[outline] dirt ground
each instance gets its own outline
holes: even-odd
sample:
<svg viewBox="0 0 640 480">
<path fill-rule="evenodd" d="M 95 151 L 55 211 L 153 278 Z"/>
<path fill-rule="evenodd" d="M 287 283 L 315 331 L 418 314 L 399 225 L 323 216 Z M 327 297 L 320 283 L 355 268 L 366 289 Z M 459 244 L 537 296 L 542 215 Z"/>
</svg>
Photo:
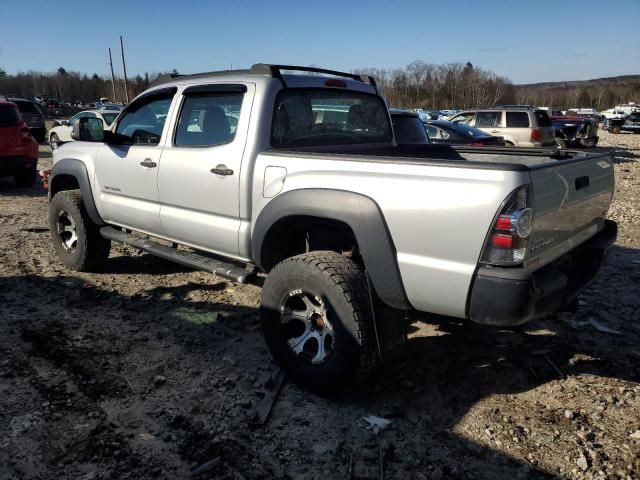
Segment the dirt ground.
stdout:
<svg viewBox="0 0 640 480">
<path fill-rule="evenodd" d="M 214 459 L 214 466 L 195 478 L 236 479 L 413 479 L 640 478 L 640 157 L 640 135 L 601 133 L 601 149 L 612 149 L 616 157 L 616 196 L 610 215 L 620 223 L 619 239 L 598 279 L 581 298 L 579 311 L 536 320 L 517 330 L 484 329 L 465 322 L 430 319 L 415 320 L 406 354 L 336 400 L 314 396 L 285 381 L 265 425 L 254 422 L 261 397 L 257 389 L 274 369 L 262 339 L 256 311 L 260 295 L 259 283 L 238 285 L 168 263 L 124 246 L 114 246 L 105 272 L 98 274 L 78 274 L 65 269 L 55 258 L 47 229 L 47 199 L 43 188 L 17 189 L 10 179 L 0 180 L 0 479 L 188 479 L 193 469 Z M 392 422 L 376 435 L 360 417 L 374 414 Z M 41 166 L 50 165 L 50 152 L 41 148 Z"/>
</svg>

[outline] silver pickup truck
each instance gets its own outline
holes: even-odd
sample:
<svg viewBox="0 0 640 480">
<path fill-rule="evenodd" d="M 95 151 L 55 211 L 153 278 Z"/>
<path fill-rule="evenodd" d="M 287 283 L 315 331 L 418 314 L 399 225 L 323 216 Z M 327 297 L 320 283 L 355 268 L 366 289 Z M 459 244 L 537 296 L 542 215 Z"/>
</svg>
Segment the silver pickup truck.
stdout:
<svg viewBox="0 0 640 480">
<path fill-rule="evenodd" d="M 98 269 L 107 259 L 112 241 L 123 242 L 162 257 L 242 283 L 258 271 L 267 272 L 260 310 L 266 341 L 274 358 L 296 382 L 318 391 L 337 390 L 404 341 L 406 311 L 414 310 L 507 327 L 575 304 L 577 295 L 592 281 L 616 235 L 616 224 L 606 218 L 615 182 L 611 155 L 539 149 L 396 145 L 386 104 L 373 78 L 321 69 L 259 64 L 247 70 L 164 77 L 134 100 L 106 132 L 98 118 L 82 118 L 72 126 L 75 141 L 56 150 L 48 179 L 51 235 L 61 262 L 78 271 Z"/>
</svg>

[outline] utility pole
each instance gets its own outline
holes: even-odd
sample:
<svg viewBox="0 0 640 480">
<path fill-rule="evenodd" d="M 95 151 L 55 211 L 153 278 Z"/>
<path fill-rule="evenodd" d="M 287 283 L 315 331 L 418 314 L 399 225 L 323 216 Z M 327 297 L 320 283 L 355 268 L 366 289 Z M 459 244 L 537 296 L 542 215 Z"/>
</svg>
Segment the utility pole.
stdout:
<svg viewBox="0 0 640 480">
<path fill-rule="evenodd" d="M 124 79 L 125 95 L 126 103 L 130 103 L 129 102 L 128 83 L 126 71 L 126 66 L 124 52 L 122 36 L 120 36 L 121 50 L 123 66 L 124 75 Z"/>
<path fill-rule="evenodd" d="M 115 78 L 113 67 L 111 51 L 110 47 L 108 50 L 109 56 L 109 63 L 111 71 L 112 87 L 112 101 L 115 102 L 117 101 L 116 95 Z"/>
</svg>

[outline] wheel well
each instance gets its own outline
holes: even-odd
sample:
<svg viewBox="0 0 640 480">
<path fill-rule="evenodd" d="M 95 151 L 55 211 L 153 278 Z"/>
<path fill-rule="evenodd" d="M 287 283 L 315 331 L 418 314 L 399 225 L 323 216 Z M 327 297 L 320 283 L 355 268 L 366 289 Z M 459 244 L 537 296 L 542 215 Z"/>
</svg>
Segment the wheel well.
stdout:
<svg viewBox="0 0 640 480">
<path fill-rule="evenodd" d="M 80 187 L 76 177 L 66 174 L 61 174 L 55 176 L 51 184 L 50 193 L 51 198 L 60 191 L 68 190 L 72 190 L 79 189 Z"/>
<path fill-rule="evenodd" d="M 276 264 L 285 259 L 299 254 L 312 251 L 327 250 L 348 254 L 359 263 L 362 262 L 359 252 L 356 238 L 354 232 L 348 224 L 337 220 L 308 216 L 290 216 L 282 219 L 271 226 L 264 238 L 261 254 L 262 267 L 267 271 L 271 270 Z"/>
</svg>

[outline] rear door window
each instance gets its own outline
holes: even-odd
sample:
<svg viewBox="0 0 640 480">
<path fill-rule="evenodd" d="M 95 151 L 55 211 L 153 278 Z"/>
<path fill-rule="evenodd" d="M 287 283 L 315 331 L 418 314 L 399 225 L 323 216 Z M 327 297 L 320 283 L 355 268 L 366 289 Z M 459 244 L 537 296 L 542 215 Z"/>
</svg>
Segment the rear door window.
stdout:
<svg viewBox="0 0 640 480">
<path fill-rule="evenodd" d="M 537 110 L 536 109 L 535 114 L 537 121 L 539 127 L 548 127 L 552 126 L 551 120 L 549 117 L 547 112 L 543 110 Z"/>
<path fill-rule="evenodd" d="M 506 111 L 506 126 L 509 128 L 526 128 L 530 126 L 529 117 L 528 112 L 514 112 Z"/>
<path fill-rule="evenodd" d="M 186 96 L 181 111 L 174 142 L 175 146 L 208 147 L 230 143 L 234 139 L 243 99 L 243 93 L 230 93 L 210 94 L 204 93 Z"/>
<path fill-rule="evenodd" d="M 14 107 L 6 105 L 0 105 L 0 128 L 7 127 L 11 127 L 19 125 L 20 121 L 19 115 Z"/>
<path fill-rule="evenodd" d="M 484 112 L 479 112 L 476 114 L 475 127 L 481 128 L 494 127 L 501 127 L 501 121 L 502 111 L 486 111 Z"/>
</svg>

